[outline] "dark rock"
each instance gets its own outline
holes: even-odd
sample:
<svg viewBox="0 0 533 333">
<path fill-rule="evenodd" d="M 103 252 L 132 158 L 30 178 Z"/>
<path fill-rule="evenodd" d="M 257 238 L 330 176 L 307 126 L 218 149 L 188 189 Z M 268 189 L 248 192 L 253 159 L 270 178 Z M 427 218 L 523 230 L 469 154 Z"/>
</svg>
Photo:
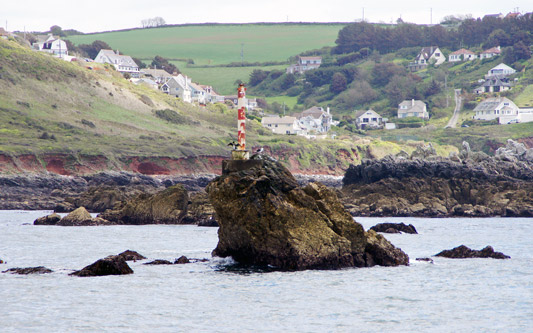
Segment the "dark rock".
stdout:
<svg viewBox="0 0 533 333">
<path fill-rule="evenodd" d="M 187 213 L 183 219 L 183 223 L 192 224 L 197 224 L 198 226 L 202 226 L 217 227 L 218 223 L 216 221 L 215 215 L 215 211 L 213 207 L 210 202 L 206 192 L 205 191 L 201 191 L 191 195 L 189 203 L 187 207 Z"/>
<path fill-rule="evenodd" d="M 0 264 L 4 264 L 4 262 L 1 258 L 0 260 Z"/>
<path fill-rule="evenodd" d="M 133 274 L 133 270 L 129 267 L 125 260 L 120 256 L 111 256 L 106 258 L 97 260 L 96 262 L 90 265 L 83 268 L 82 270 L 76 271 L 68 275 L 83 277 L 95 276 L 116 275 L 120 275 Z"/>
<path fill-rule="evenodd" d="M 36 225 L 55 225 L 61 220 L 61 216 L 55 213 L 50 215 L 49 215 L 36 219 L 33 224 Z"/>
<path fill-rule="evenodd" d="M 144 263 L 144 265 L 172 265 L 173 263 L 167 260 L 159 259 L 157 259 L 147 263 Z"/>
<path fill-rule="evenodd" d="M 383 223 L 379 223 L 369 229 L 373 230 L 377 232 L 390 233 L 401 233 L 418 234 L 415 228 L 412 224 L 407 225 L 402 222 L 403 223 L 390 223 L 387 222 Z"/>
<path fill-rule="evenodd" d="M 188 193 L 182 185 L 175 185 L 153 195 L 147 194 L 143 194 L 128 202 L 120 210 L 109 210 L 99 215 L 103 219 L 121 224 L 131 224 L 135 225 L 152 224 L 181 224 L 187 212 L 188 201 L 189 199 Z"/>
<path fill-rule="evenodd" d="M 174 264 L 186 264 L 191 262 L 186 256 L 182 256 L 178 258 L 174 261 Z"/>
<path fill-rule="evenodd" d="M 11 268 L 2 272 L 3 273 L 7 273 L 24 275 L 33 274 L 42 274 L 51 273 L 54 271 L 52 270 L 42 266 L 37 266 L 39 267 L 16 268 Z"/>
<path fill-rule="evenodd" d="M 485 258 L 504 259 L 508 259 L 511 257 L 499 252 L 495 252 L 491 246 L 487 246 L 481 250 L 473 250 L 463 245 L 457 247 L 450 250 L 444 250 L 434 256 L 450 258 Z"/>
<path fill-rule="evenodd" d="M 313 183 L 301 188 L 290 172 L 278 162 L 265 159 L 239 165 L 240 161 L 223 161 L 223 175 L 215 179 L 209 184 L 206 190 L 217 214 L 219 242 L 212 254 L 223 257 L 232 256 L 238 263 L 249 265 L 269 265 L 282 269 L 295 270 L 321 268 L 360 267 L 378 265 L 408 265 L 408 256 L 388 242 L 384 237 L 372 231 L 366 232 L 344 209 L 335 192 L 319 183 Z"/>
<path fill-rule="evenodd" d="M 135 251 L 129 250 L 127 250 L 119 254 L 118 255 L 118 256 L 123 258 L 126 261 L 130 261 L 143 260 L 147 258 Z"/>
<path fill-rule="evenodd" d="M 112 221 L 105 220 L 99 217 L 93 218 L 87 210 L 83 207 L 79 207 L 79 208 L 73 211 L 56 223 L 56 225 L 61 226 L 94 226 L 111 225 L 115 225 L 119 223 Z"/>
<path fill-rule="evenodd" d="M 417 261 L 425 261 L 433 264 L 434 263 L 433 259 L 425 257 L 423 258 L 416 258 Z"/>
</svg>

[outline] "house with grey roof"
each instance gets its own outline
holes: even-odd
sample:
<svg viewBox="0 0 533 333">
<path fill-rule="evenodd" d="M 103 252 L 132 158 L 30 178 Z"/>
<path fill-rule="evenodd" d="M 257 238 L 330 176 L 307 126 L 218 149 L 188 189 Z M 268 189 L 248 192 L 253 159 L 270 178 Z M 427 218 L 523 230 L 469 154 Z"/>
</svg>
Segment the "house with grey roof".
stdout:
<svg viewBox="0 0 533 333">
<path fill-rule="evenodd" d="M 298 58 L 298 62 L 295 64 L 290 65 L 286 70 L 287 75 L 288 74 L 302 74 L 306 71 L 313 69 L 319 68 L 321 64 L 322 60 L 322 57 L 318 56 L 299 56 Z"/>
<path fill-rule="evenodd" d="M 49 53 L 55 55 L 59 57 L 63 57 L 68 55 L 68 48 L 66 42 L 62 40 L 58 37 L 55 37 L 51 34 L 44 36 L 45 35 L 38 36 L 37 40 L 38 41 L 32 44 L 33 49 L 39 51 Z"/>
<path fill-rule="evenodd" d="M 416 57 L 414 62 L 409 63 L 408 67 L 410 71 L 414 72 L 426 68 L 430 64 L 437 66 L 445 62 L 447 58 L 443 54 L 441 50 L 436 46 L 432 46 L 428 47 L 424 47 Z"/>
<path fill-rule="evenodd" d="M 355 112 L 355 122 L 358 129 L 381 128 L 383 127 L 383 119 L 378 113 L 371 109 L 367 110 L 368 111 L 362 110 Z"/>
<path fill-rule="evenodd" d="M 183 101 L 188 103 L 192 103 L 192 97 L 190 85 L 191 85 L 191 79 L 181 74 L 176 75 L 178 76 L 174 76 L 166 82 L 161 86 L 161 91 L 170 95 L 179 98 Z"/>
<path fill-rule="evenodd" d="M 490 76 L 484 81 L 482 85 L 474 89 L 474 93 L 478 94 L 489 93 L 501 92 L 503 91 L 510 90 L 512 86 L 508 78 L 504 77 L 494 76 Z"/>
<path fill-rule="evenodd" d="M 496 66 L 489 70 L 487 76 L 486 74 L 485 78 L 488 78 L 492 76 L 497 76 L 502 77 L 509 76 L 517 72 L 511 67 L 503 63 L 500 63 L 500 64 Z"/>
<path fill-rule="evenodd" d="M 123 74 L 129 73 L 131 77 L 136 78 L 140 77 L 139 67 L 130 56 L 122 55 L 117 51 L 102 49 L 95 58 L 94 61 L 98 63 L 108 63 L 113 65 L 117 71 Z"/>
<path fill-rule="evenodd" d="M 505 97 L 491 97 L 493 98 L 488 98 L 478 104 L 474 109 L 475 114 L 474 119 L 479 120 L 492 120 L 497 119 L 501 117 L 508 118 L 513 118 L 517 116 L 519 112 L 519 108 L 509 99 Z"/>
<path fill-rule="evenodd" d="M 325 110 L 321 107 L 314 106 L 314 107 L 308 109 L 303 111 L 304 112 L 293 114 L 300 121 L 300 126 L 310 133 L 326 133 L 330 130 L 332 122 L 332 118 L 329 107 Z"/>
<path fill-rule="evenodd" d="M 162 84 L 169 80 L 172 76 L 172 75 L 162 69 L 154 69 L 147 68 L 140 70 L 140 75 L 149 78 L 159 84 Z"/>
<path fill-rule="evenodd" d="M 397 113 L 398 118 L 415 117 L 423 118 L 425 119 L 429 119 L 429 115 L 426 104 L 419 100 L 410 99 L 412 100 L 405 100 L 399 104 L 398 109 L 398 115 Z"/>
</svg>

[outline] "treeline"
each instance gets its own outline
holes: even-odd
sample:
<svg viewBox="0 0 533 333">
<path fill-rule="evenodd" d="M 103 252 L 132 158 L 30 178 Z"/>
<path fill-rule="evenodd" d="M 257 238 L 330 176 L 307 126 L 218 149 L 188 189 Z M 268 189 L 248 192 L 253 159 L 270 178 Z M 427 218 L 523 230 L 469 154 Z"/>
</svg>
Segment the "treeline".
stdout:
<svg viewBox="0 0 533 333">
<path fill-rule="evenodd" d="M 405 23 L 400 23 L 394 26 L 383 26 L 362 22 L 355 23 L 347 26 L 340 30 L 333 53 L 339 54 L 357 52 L 363 49 L 388 53 L 407 47 L 420 47 L 434 45 L 451 49 L 458 49 L 462 47 L 475 47 L 480 46 L 487 48 L 498 46 L 513 46 L 519 43 L 530 46 L 533 42 L 533 14 L 527 14 L 518 17 L 502 19 L 488 16 L 481 19 L 464 19 L 457 28 L 449 29 L 441 25 L 427 26 Z"/>
</svg>

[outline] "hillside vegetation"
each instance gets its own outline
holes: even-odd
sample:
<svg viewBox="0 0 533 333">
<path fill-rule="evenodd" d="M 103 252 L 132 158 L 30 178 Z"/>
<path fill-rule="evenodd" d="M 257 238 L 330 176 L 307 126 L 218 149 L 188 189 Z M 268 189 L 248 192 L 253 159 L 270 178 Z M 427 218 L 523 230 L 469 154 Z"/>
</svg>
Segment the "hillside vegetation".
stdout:
<svg viewBox="0 0 533 333">
<path fill-rule="evenodd" d="M 43 53 L 32 51 L 12 41 L 0 40 L 0 161 L 0 171 L 6 172 L 5 166 L 10 157 L 36 156 L 36 163 L 50 171 L 47 156 L 67 156 L 63 166 L 65 170 L 88 159 L 103 159 L 106 168 L 115 169 L 128 164 L 131 170 L 136 170 L 131 164 L 140 159 L 149 159 L 165 170 L 178 171 L 182 166 L 160 165 L 169 162 L 161 158 L 180 159 L 192 165 L 187 171 L 191 173 L 219 172 L 220 159 L 229 157 L 228 142 L 236 138 L 236 112 L 219 103 L 205 108 L 183 103 L 160 92 L 131 84 L 109 66 L 87 69 L 85 63 L 68 63 Z M 300 137 L 274 135 L 254 120 L 248 120 L 247 139 L 250 148 L 262 146 L 268 153 L 285 162 L 295 171 L 340 174 L 351 163 L 358 163 L 363 157 L 374 156 L 379 157 L 391 152 L 398 152 L 402 149 L 409 151 L 415 150 L 416 143 L 401 146 L 376 140 L 362 139 L 356 136 L 345 136 L 334 140 L 310 141 Z M 442 147 L 441 153 L 446 154 L 454 148 Z M 16 164 L 12 171 L 20 170 Z"/>
</svg>

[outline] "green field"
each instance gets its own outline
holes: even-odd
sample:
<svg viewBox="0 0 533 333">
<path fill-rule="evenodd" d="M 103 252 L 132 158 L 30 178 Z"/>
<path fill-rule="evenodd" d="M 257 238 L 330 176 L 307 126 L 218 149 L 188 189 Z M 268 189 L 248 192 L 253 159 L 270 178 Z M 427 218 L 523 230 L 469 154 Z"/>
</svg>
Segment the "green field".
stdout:
<svg viewBox="0 0 533 333">
<path fill-rule="evenodd" d="M 345 24 L 222 24 L 218 25 L 194 25 L 132 30 L 73 36 L 67 37 L 75 44 L 89 44 L 96 40 L 101 40 L 124 53 L 142 59 L 152 59 L 156 54 L 169 59 L 193 59 L 196 65 L 218 65 L 241 61 L 241 46 L 244 52 L 244 61 L 251 62 L 283 61 L 304 51 L 320 48 L 326 46 L 333 46 L 339 31 Z"/>
</svg>

